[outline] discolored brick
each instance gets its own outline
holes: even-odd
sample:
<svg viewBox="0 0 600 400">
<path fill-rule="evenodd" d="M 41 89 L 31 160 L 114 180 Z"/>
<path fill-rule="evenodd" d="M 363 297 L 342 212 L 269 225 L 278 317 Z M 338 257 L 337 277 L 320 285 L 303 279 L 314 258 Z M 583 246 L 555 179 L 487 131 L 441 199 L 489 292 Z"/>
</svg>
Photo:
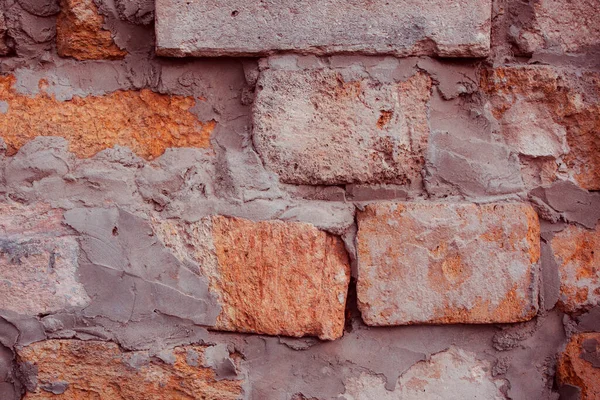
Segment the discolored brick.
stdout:
<svg viewBox="0 0 600 400">
<path fill-rule="evenodd" d="M 482 88 L 489 96 L 494 116 L 500 121 L 503 133 L 507 142 L 515 151 L 527 156 L 551 159 L 555 164 L 565 162 L 569 172 L 581 187 L 590 190 L 600 190 L 600 75 L 593 71 L 584 71 L 576 74 L 562 67 L 541 66 L 508 66 L 484 71 L 481 82 Z"/>
<path fill-rule="evenodd" d="M 404 81 L 383 83 L 371 78 L 347 77 L 353 67 L 332 68 L 326 67 L 290 69 L 274 65 L 262 72 L 258 82 L 259 89 L 254 104 L 254 124 L 253 139 L 257 150 L 268 168 L 278 173 L 282 182 L 298 184 L 392 183 L 419 185 L 429 134 L 427 116 L 428 104 L 431 94 L 431 79 L 423 73 L 416 73 Z"/>
<path fill-rule="evenodd" d="M 539 222 L 534 210 L 526 204 L 419 203 L 373 203 L 358 215 L 358 280 L 357 285 L 358 303 L 364 321 L 369 325 L 401 325 L 421 323 L 495 323 L 525 321 L 536 315 L 538 308 L 538 263 L 540 255 Z"/>
<path fill-rule="evenodd" d="M 35 315 L 54 312 L 70 307 L 82 307 L 88 304 L 89 300 L 85 290 L 77 278 L 78 266 L 77 259 L 79 247 L 74 237 L 69 235 L 66 229 L 61 226 L 62 212 L 43 205 L 30 206 L 0 204 L 0 294 L 0 309 L 5 309 L 28 315 Z"/>
<path fill-rule="evenodd" d="M 564 351 L 560 356 L 557 365 L 557 377 L 559 385 L 571 385 L 581 389 L 581 400 L 596 400 L 600 399 L 600 333 L 579 333 L 572 336 Z"/>
<path fill-rule="evenodd" d="M 61 0 L 61 11 L 58 16 L 56 29 L 57 35 L 56 41 L 58 54 L 63 57 L 71 57 L 82 60 L 122 59 L 127 53 L 119 48 L 114 42 L 111 33 L 103 28 L 104 18 L 98 13 L 98 9 L 93 0 Z"/>
<path fill-rule="evenodd" d="M 345 398 L 356 400 L 394 400 L 398 399 L 407 400 L 434 399 L 474 399 L 505 400 L 506 398 L 502 393 L 501 388 L 505 382 L 501 379 L 492 377 L 490 362 L 478 360 L 474 354 L 455 347 L 451 348 L 433 355 L 429 360 L 416 363 L 399 377 L 395 390 L 387 390 L 382 377 L 363 373 L 357 378 L 350 379 L 345 385 Z"/>
<path fill-rule="evenodd" d="M 5 114 L 0 112 L 0 137 L 4 139 L 7 146 L 7 154 L 12 155 L 24 144 L 38 136 L 59 136 L 69 140 L 69 150 L 83 158 L 90 157 L 102 150 L 116 145 L 127 146 L 138 155 L 147 159 L 152 159 L 163 154 L 166 149 L 172 147 L 194 147 L 205 148 L 210 146 L 210 135 L 216 124 L 216 121 L 201 122 L 189 110 L 197 103 L 193 97 L 162 95 L 147 89 L 139 91 L 127 91 L 123 90 L 100 96 L 75 97 L 68 101 L 59 101 L 44 92 L 32 97 L 20 94 L 13 87 L 16 79 L 12 76 L 0 77 L 0 101 L 7 103 Z"/>
<path fill-rule="evenodd" d="M 173 348 L 172 352 L 174 363 L 166 363 L 152 356 L 146 351 L 123 352 L 115 343 L 95 341 L 61 340 L 47 340 L 29 345 L 18 351 L 18 362 L 29 365 L 37 371 L 37 386 L 27 391 L 23 399 L 113 399 L 117 400 L 199 399 L 230 400 L 243 398 L 242 380 L 218 379 L 215 370 L 205 366 L 208 346 L 193 345 Z M 192 352 L 196 354 L 197 362 L 190 363 L 187 357 Z"/>
<path fill-rule="evenodd" d="M 600 4 L 599 0 L 580 0 L 576 1 L 562 0 L 542 0 L 532 3 L 533 14 L 530 24 L 527 28 L 515 33 L 515 37 L 521 48 L 529 53 L 542 51 L 546 52 L 571 53 L 583 53 L 600 44 L 600 15 L 597 11 Z"/>
<path fill-rule="evenodd" d="M 215 216 L 192 224 L 158 223 L 156 230 L 160 238 L 180 260 L 190 259 L 198 263 L 203 275 L 209 279 L 211 289 L 217 296 L 222 309 L 214 328 L 220 330 L 292 336 L 317 336 L 323 339 L 337 339 L 343 334 L 344 313 L 350 273 L 349 261 L 342 240 L 305 223 L 274 221 L 255 222 L 243 219 Z"/>
<path fill-rule="evenodd" d="M 555 258 L 559 266 L 560 282 L 560 292 L 559 305 L 567 312 L 575 312 L 585 310 L 600 304 L 600 224 L 594 231 L 572 225 L 556 234 L 552 240 L 552 247 Z"/>
</svg>

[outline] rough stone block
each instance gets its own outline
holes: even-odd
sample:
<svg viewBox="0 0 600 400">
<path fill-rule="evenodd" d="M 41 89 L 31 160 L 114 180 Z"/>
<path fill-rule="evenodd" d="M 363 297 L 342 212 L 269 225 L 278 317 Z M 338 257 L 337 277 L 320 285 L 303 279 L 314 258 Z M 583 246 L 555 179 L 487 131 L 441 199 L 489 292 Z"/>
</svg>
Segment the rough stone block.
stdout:
<svg viewBox="0 0 600 400">
<path fill-rule="evenodd" d="M 81 60 L 122 59 L 127 53 L 119 48 L 114 42 L 111 33 L 103 28 L 104 18 L 98 14 L 98 9 L 93 0 L 61 0 L 61 11 L 57 19 L 57 51 L 60 56 L 65 57 L 71 57 Z"/>
<path fill-rule="evenodd" d="M 37 136 L 56 136 L 63 137 L 69 141 L 69 149 L 79 157 L 90 157 L 102 150 L 116 145 L 127 146 L 138 155 L 147 159 L 152 159 L 163 154 L 166 149 L 172 147 L 196 147 L 205 148 L 210 146 L 210 135 L 216 125 L 215 121 L 202 122 L 189 110 L 197 103 L 193 97 L 162 95 L 146 89 L 139 91 L 117 91 L 109 94 L 96 96 L 76 97 L 69 101 L 60 101 L 43 91 L 35 96 L 28 96 L 21 94 L 14 88 L 15 78 L 10 76 L 0 77 L 0 103 L 5 104 L 6 112 L 0 112 L 0 137 L 4 139 L 7 146 L 7 154 L 12 155 L 23 145 Z M 39 82 L 43 89 L 43 80 Z"/>
<path fill-rule="evenodd" d="M 597 0 L 581 0 L 577 1 L 561 0 L 541 0 L 533 3 L 533 18 L 528 28 L 513 33 L 514 39 L 525 52 L 530 53 L 541 51 L 564 53 L 582 53 L 600 44 L 600 15 L 597 10 L 600 4 Z"/>
<path fill-rule="evenodd" d="M 197 262 L 204 276 L 208 278 L 210 290 L 216 294 L 222 309 L 214 328 L 229 331 L 250 332 L 274 335 L 301 336 L 317 336 L 323 339 L 335 339 L 342 336 L 344 324 L 344 313 L 350 273 L 349 261 L 342 240 L 305 223 L 273 221 L 256 222 L 240 219 L 217 216 L 191 224 L 159 223 L 156 229 L 158 235 L 180 260 L 191 260 Z"/>
<path fill-rule="evenodd" d="M 160 0 L 156 3 L 157 54 L 171 56 L 208 56 L 269 54 L 280 51 L 297 51 L 302 53 L 323 54 L 357 52 L 368 54 L 421 55 L 434 55 L 448 57 L 482 57 L 488 54 L 490 43 L 491 2 L 487 0 L 432 0 L 424 3 L 418 0 L 378 0 L 353 2 L 334 0 L 308 1 L 287 0 L 273 1 L 248 0 L 242 2 L 234 0 L 206 1 Z"/>
<path fill-rule="evenodd" d="M 160 354 L 167 361 L 162 361 L 145 351 L 124 352 L 118 345 L 110 342 L 67 340 L 48 340 L 31 344 L 18 351 L 18 361 L 29 371 L 36 371 L 35 376 L 30 376 L 25 399 L 106 399 L 125 400 L 199 399 L 228 400 L 239 399 L 243 397 L 242 381 L 234 378 L 224 379 L 218 376 L 219 364 L 212 368 L 211 351 L 214 347 L 194 345 L 174 348 L 167 354 Z M 238 361 L 235 354 L 227 355 L 224 360 L 235 376 Z"/>
<path fill-rule="evenodd" d="M 557 377 L 560 385 L 570 385 L 580 389 L 580 400 L 595 400 L 600 399 L 600 333 L 580 333 L 572 336 L 565 350 L 559 358 L 557 368 Z"/>
<path fill-rule="evenodd" d="M 474 354 L 455 347 L 449 349 L 431 356 L 430 360 L 417 363 L 410 368 L 399 378 L 395 390 L 387 390 L 382 377 L 363 373 L 357 378 L 350 379 L 345 385 L 344 398 L 356 400 L 393 400 L 397 399 L 408 400 L 431 399 L 475 399 L 506 400 L 500 388 L 506 383 L 501 379 L 492 377 L 490 362 L 478 360 Z"/>
<path fill-rule="evenodd" d="M 551 242 L 555 258 L 559 266 L 560 284 L 560 294 L 559 303 L 562 309 L 568 312 L 575 312 L 585 310 L 600 305 L 600 223 L 594 231 L 572 225 L 555 235 Z"/>
<path fill-rule="evenodd" d="M 532 318 L 538 311 L 538 263 L 540 255 L 539 222 L 534 210 L 526 204 L 415 203 L 373 203 L 358 215 L 358 275 L 357 290 L 359 307 L 364 321 L 369 325 L 400 325 L 422 323 L 500 323 L 524 321 Z"/>
<path fill-rule="evenodd" d="M 61 226 L 62 212 L 43 205 L 28 207 L 17 205 L 0 204 L 0 309 L 5 309 L 28 315 L 34 315 L 55 312 L 68 307 L 84 307 L 89 301 L 88 295 L 77 278 L 78 268 L 78 244 L 73 236 L 68 236 L 65 228 Z"/>
<path fill-rule="evenodd" d="M 484 71 L 481 82 L 482 88 L 489 96 L 493 115 L 498 119 L 507 143 L 516 152 L 524 156 L 552 161 L 570 174 L 581 187 L 590 190 L 600 189 L 600 88 L 600 76 L 597 72 L 584 70 L 580 73 L 575 73 L 568 69 L 549 66 L 509 66 Z"/>
<path fill-rule="evenodd" d="M 311 58 L 282 57 L 270 59 L 268 68 L 263 69 L 258 82 L 258 90 L 254 105 L 254 125 L 253 138 L 255 146 L 267 167 L 279 174 L 281 180 L 286 183 L 303 184 L 388 183 L 397 184 L 416 184 L 420 182 L 429 132 L 427 117 L 428 102 L 431 95 L 431 79 L 423 73 L 415 73 L 404 81 L 381 82 L 360 71 L 361 65 L 342 66 L 338 68 L 317 65 L 304 68 L 298 65 L 311 62 Z M 398 61 L 393 59 L 381 67 L 392 74 L 398 67 Z"/>
</svg>

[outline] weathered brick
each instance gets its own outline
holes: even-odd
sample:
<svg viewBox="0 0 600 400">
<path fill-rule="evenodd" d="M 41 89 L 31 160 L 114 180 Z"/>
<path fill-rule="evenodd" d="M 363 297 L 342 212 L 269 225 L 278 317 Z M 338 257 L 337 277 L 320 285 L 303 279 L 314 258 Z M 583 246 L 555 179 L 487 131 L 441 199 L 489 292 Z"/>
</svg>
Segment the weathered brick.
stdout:
<svg viewBox="0 0 600 400">
<path fill-rule="evenodd" d="M 557 376 L 559 384 L 564 385 L 571 385 L 581 389 L 581 395 L 580 400 L 596 400 L 600 399 L 600 333 L 579 333 L 572 336 L 565 350 L 559 358 L 557 368 Z"/>
<path fill-rule="evenodd" d="M 299 336 L 311 335 L 326 339 L 336 339 L 343 334 L 345 304 L 350 274 L 349 262 L 341 239 L 319 230 L 310 224 L 293 222 L 271 221 L 255 222 L 241 219 L 216 216 L 192 224 L 158 223 L 156 231 L 163 241 L 180 260 L 191 259 L 198 263 L 203 275 L 209 279 L 211 289 L 218 297 L 222 310 L 217 319 L 215 329 L 276 335 Z"/>
<path fill-rule="evenodd" d="M 303 1 L 281 0 L 277 2 L 225 0 L 206 2 L 192 2 L 181 0 L 158 0 L 156 4 L 156 18 L 157 50 L 160 55 L 175 56 L 205 56 L 270 54 L 274 52 L 292 50 L 304 53 L 322 54 L 343 52 L 382 53 L 404 56 L 411 55 L 434 55 L 450 57 L 485 56 L 489 52 L 491 4 L 490 0 L 462 0 L 458 1 L 434 0 L 424 3 L 419 0 L 351 2 L 337 0 Z"/>
<path fill-rule="evenodd" d="M 415 203 L 373 203 L 358 215 L 358 274 L 357 290 L 359 306 L 364 321 L 370 325 L 399 325 L 421 323 L 492 323 L 524 321 L 533 317 L 538 310 L 537 290 L 538 261 L 540 256 L 539 223 L 535 211 L 528 205 L 518 204 Z"/>
<path fill-rule="evenodd" d="M 56 41 L 58 54 L 63 57 L 71 57 L 81 60 L 120 59 L 124 57 L 127 53 L 119 48 L 114 42 L 111 33 L 103 28 L 104 18 L 98 14 L 98 10 L 93 0 L 61 0 L 61 11 L 57 19 L 57 25 L 56 29 L 57 35 Z"/>
<path fill-rule="evenodd" d="M 560 294 L 559 303 L 562 309 L 568 312 L 574 312 L 584 310 L 600 304 L 600 223 L 594 231 L 572 225 L 557 234 L 551 242 L 556 260 L 559 266 L 560 284 Z"/>
<path fill-rule="evenodd" d="M 239 399 L 243 397 L 242 380 L 218 379 L 215 369 L 208 368 L 207 351 L 211 347 L 195 345 L 174 348 L 172 351 L 173 363 L 162 362 L 145 351 L 124 352 L 114 343 L 94 341 L 62 340 L 48 340 L 29 345 L 17 351 L 19 362 L 37 370 L 37 383 L 35 388 L 29 388 L 24 399 L 113 399 L 117 400 L 166 399 Z M 232 362 L 237 363 L 235 355 L 232 355 Z"/>
<path fill-rule="evenodd" d="M 62 212 L 43 205 L 28 207 L 17 205 L 0 204 L 0 294 L 0 309 L 5 309 L 28 315 L 34 315 L 58 311 L 67 307 L 83 307 L 88 303 L 89 299 L 83 287 L 77 280 L 77 268 L 78 244 L 73 236 L 68 236 L 65 228 L 61 226 Z"/>
<path fill-rule="evenodd" d="M 33 96 L 22 95 L 13 88 L 15 81 L 13 76 L 0 77 L 0 101 L 7 103 L 6 112 L 0 114 L 0 135 L 7 144 L 7 154 L 12 155 L 24 144 L 37 136 L 60 136 L 69 140 L 69 149 L 79 157 L 90 157 L 102 150 L 116 145 L 127 146 L 140 156 L 148 159 L 152 159 L 164 153 L 165 149 L 172 147 L 208 147 L 211 133 L 216 125 L 215 121 L 202 122 L 189 110 L 197 103 L 193 97 L 162 95 L 146 89 L 139 91 L 118 91 L 100 96 L 74 97 L 69 101 L 59 101 L 42 90 L 40 94 Z M 42 89 L 45 82 L 41 81 Z"/>
<path fill-rule="evenodd" d="M 416 184 L 420 182 L 429 132 L 427 120 L 427 107 L 431 94 L 431 80 L 426 74 L 417 73 L 406 80 L 394 83 L 382 83 L 369 77 L 345 80 L 344 75 L 350 73 L 352 67 L 332 68 L 327 67 L 302 69 L 273 66 L 263 71 L 258 82 L 259 89 L 254 104 L 254 143 L 266 166 L 279 174 L 281 180 L 287 183 L 304 184 L 386 183 L 405 184 Z"/>
<path fill-rule="evenodd" d="M 530 53 L 538 51 L 546 51 L 572 53 L 585 52 L 589 49 L 600 44 L 600 15 L 597 11 L 600 4 L 597 0 L 581 0 L 577 1 L 561 0 L 541 0 L 533 3 L 533 17 L 529 26 L 513 34 L 518 44 L 525 52 Z"/>
<path fill-rule="evenodd" d="M 357 378 L 350 379 L 345 385 L 345 398 L 356 400 L 392 400 L 397 399 L 408 400 L 431 399 L 444 399 L 448 398 L 457 399 L 476 399 L 505 400 L 506 398 L 502 393 L 501 388 L 505 382 L 501 379 L 492 377 L 490 362 L 478 360 L 474 354 L 455 347 L 451 348 L 442 352 L 432 355 L 429 360 L 416 363 L 399 378 L 394 391 L 387 391 L 383 377 L 363 373 Z"/>
<path fill-rule="evenodd" d="M 550 157 L 564 160 L 571 174 L 581 187 L 590 190 L 600 190 L 600 92 L 600 75 L 596 72 L 587 71 L 577 74 L 562 68 L 547 66 L 508 66 L 484 71 L 481 82 L 483 90 L 489 94 L 493 113 L 500 122 L 507 142 L 518 153 L 533 157 Z"/>
</svg>

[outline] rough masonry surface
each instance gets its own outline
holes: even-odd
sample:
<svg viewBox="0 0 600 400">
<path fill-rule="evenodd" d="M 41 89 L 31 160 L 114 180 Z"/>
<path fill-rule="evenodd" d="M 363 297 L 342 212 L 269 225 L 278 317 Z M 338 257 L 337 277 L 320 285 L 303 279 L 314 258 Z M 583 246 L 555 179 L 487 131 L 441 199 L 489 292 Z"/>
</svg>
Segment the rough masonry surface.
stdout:
<svg viewBox="0 0 600 400">
<path fill-rule="evenodd" d="M 26 315 L 46 314 L 71 307 L 84 307 L 90 302 L 84 287 L 78 280 L 78 245 L 75 237 L 62 224 L 62 212 L 45 204 L 30 206 L 0 204 L 0 308 L 14 311 Z"/>
<path fill-rule="evenodd" d="M 98 14 L 98 10 L 93 0 L 61 0 L 61 11 L 57 19 L 56 31 L 57 33 L 57 51 L 60 56 L 67 57 L 71 57 L 81 60 L 122 59 L 127 53 L 119 48 L 114 42 L 110 31 L 103 28 L 104 18 Z"/>
<path fill-rule="evenodd" d="M 268 168 L 278 173 L 283 182 L 299 184 L 390 183 L 419 186 L 429 134 L 427 118 L 428 101 L 431 95 L 431 80 L 426 74 L 414 73 L 404 81 L 382 83 L 360 71 L 359 64 L 333 68 L 318 64 L 311 68 L 302 68 L 302 63 L 316 62 L 314 58 L 281 57 L 269 59 L 269 66 L 262 71 L 258 83 L 258 91 L 254 105 L 254 125 L 253 138 L 255 146 Z M 400 68 L 397 61 L 391 60 L 380 67 L 391 73 Z"/>
<path fill-rule="evenodd" d="M 157 230 L 162 239 L 182 260 L 191 259 L 198 263 L 203 275 L 209 280 L 211 289 L 218 297 L 222 310 L 217 319 L 215 327 L 220 330 L 261 333 L 271 335 L 302 336 L 311 335 L 330 340 L 338 338 L 343 334 L 347 289 L 350 277 L 350 264 L 341 239 L 305 223 L 270 221 L 255 222 L 237 218 L 215 216 L 196 223 L 186 224 L 163 223 Z"/>
<path fill-rule="evenodd" d="M 557 374 L 559 383 L 573 386 L 580 389 L 580 400 L 595 400 L 600 398 L 600 333 L 595 333 L 579 333 L 572 336 L 564 351 L 560 356 L 557 367 Z"/>
<path fill-rule="evenodd" d="M 589 309 L 600 304 L 600 223 L 595 230 L 591 230 L 572 225 L 557 234 L 551 241 L 555 259 L 558 264 L 561 285 L 559 303 L 566 312 L 576 312 Z"/>
<path fill-rule="evenodd" d="M 358 52 L 369 54 L 393 54 L 398 56 L 417 55 L 435 55 L 445 57 L 481 57 L 488 54 L 490 43 L 490 26 L 491 2 L 484 0 L 462 0 L 458 1 L 434 0 L 426 3 L 416 0 L 396 0 L 352 1 L 326 0 L 315 2 L 306 0 L 298 1 L 287 0 L 269 1 L 252 0 L 241 2 L 234 0 L 191 1 L 180 0 L 157 0 L 156 5 L 156 20 L 157 50 L 160 55 L 179 56 L 262 55 L 282 51 L 293 50 L 300 53 L 324 54 Z"/>
<path fill-rule="evenodd" d="M 524 321 L 532 318 L 538 310 L 537 289 L 538 262 L 540 257 L 539 226 L 537 215 L 529 205 L 519 204 L 411 203 L 373 203 L 358 215 L 358 278 L 357 287 L 358 303 L 364 321 L 369 325 L 401 325 L 419 323 L 479 323 Z"/>
<path fill-rule="evenodd" d="M 90 157 L 102 150 L 116 145 L 127 146 L 140 156 L 147 159 L 152 159 L 162 155 L 167 148 L 176 147 L 194 147 L 205 148 L 210 146 L 210 135 L 216 124 L 215 121 L 202 122 L 189 110 L 197 103 L 193 97 L 162 95 L 147 89 L 139 91 L 123 90 L 100 96 L 74 97 L 70 100 L 60 101 L 53 96 L 44 92 L 44 80 L 40 81 L 41 93 L 31 96 L 20 94 L 14 87 L 16 80 L 13 76 L 0 77 L 0 100 L 6 104 L 6 111 L 0 114 L 0 136 L 6 142 L 8 154 L 12 155 L 23 145 L 37 136 L 57 136 L 66 138 L 69 142 L 69 150 L 81 158 Z"/>
<path fill-rule="evenodd" d="M 242 381 L 234 379 L 218 379 L 216 371 L 207 365 L 207 354 L 212 347 L 197 345 L 173 348 L 161 357 L 153 356 L 147 351 L 125 352 L 114 343 L 95 341 L 63 340 L 49 340 L 28 345 L 18 351 L 19 362 L 27 368 L 33 368 L 37 371 L 35 379 L 24 398 L 29 399 L 93 399 L 138 400 L 181 399 L 188 398 L 218 400 L 242 399 Z"/>
</svg>

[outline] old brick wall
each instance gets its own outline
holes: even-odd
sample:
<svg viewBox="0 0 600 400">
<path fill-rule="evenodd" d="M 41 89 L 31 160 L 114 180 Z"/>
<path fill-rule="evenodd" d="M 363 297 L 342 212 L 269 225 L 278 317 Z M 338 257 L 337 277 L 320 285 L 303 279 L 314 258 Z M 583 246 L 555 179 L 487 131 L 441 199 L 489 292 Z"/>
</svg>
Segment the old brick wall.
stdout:
<svg viewBox="0 0 600 400">
<path fill-rule="evenodd" d="M 600 0 L 261 0 L 0 0 L 0 399 L 241 399 L 272 400 L 513 399 L 600 399 Z"/>
</svg>

